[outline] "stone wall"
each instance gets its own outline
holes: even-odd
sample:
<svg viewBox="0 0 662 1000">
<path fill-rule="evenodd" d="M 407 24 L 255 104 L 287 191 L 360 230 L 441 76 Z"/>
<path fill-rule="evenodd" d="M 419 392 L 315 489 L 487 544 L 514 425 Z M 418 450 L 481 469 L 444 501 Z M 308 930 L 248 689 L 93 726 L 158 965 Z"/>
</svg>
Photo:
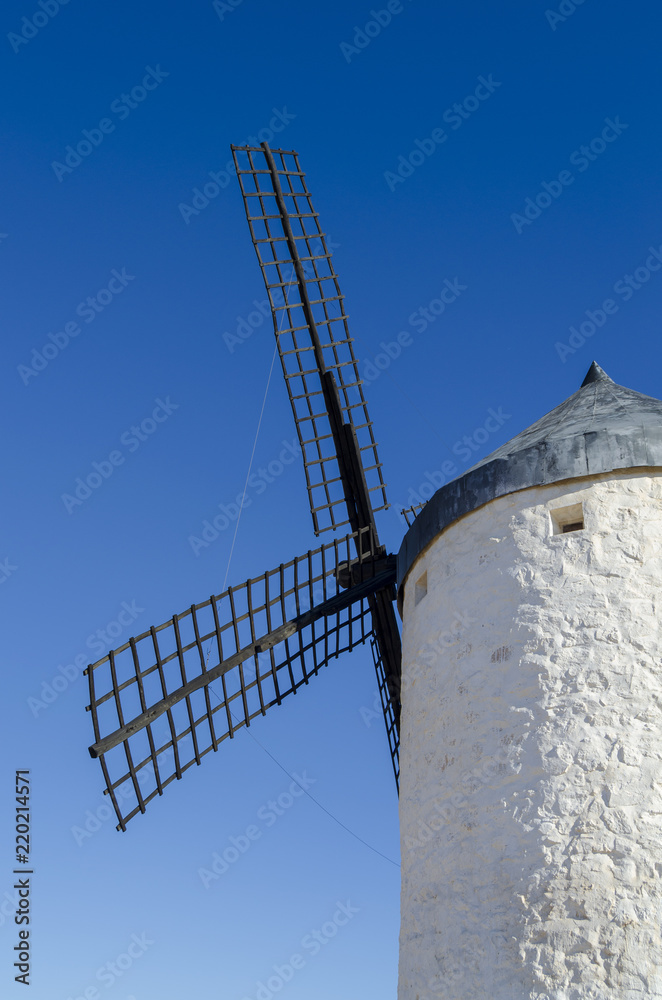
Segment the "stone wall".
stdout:
<svg viewBox="0 0 662 1000">
<path fill-rule="evenodd" d="M 451 525 L 418 559 L 407 578 L 403 616 L 403 699 L 400 802 L 403 870 L 399 1000 L 645 1000 L 662 997 L 662 474 L 647 470 L 554 484 L 499 498 Z M 583 505 L 584 530 L 553 534 L 564 510 Z"/>
</svg>

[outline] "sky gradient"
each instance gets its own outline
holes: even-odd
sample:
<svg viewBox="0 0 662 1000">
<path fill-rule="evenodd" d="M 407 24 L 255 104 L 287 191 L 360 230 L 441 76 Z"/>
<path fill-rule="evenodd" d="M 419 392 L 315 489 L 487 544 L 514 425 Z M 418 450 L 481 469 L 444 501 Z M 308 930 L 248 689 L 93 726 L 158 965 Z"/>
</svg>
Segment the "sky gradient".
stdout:
<svg viewBox="0 0 662 1000">
<path fill-rule="evenodd" d="M 523 2 L 444 5 L 422 0 L 316 5 L 289 0 L 140 4 L 7 0 L 1 15 L 3 190 L 0 247 L 4 307 L 1 584 L 2 698 L 0 973 L 3 997 L 23 996 L 13 977 L 13 787 L 16 768 L 31 768 L 34 859 L 31 1000 L 107 997 L 111 1000 L 270 1000 L 268 979 L 280 976 L 287 1000 L 395 999 L 399 921 L 399 844 L 397 801 L 369 649 L 360 649 L 330 665 L 315 682 L 194 768 L 121 835 L 105 809 L 101 770 L 86 752 L 93 737 L 81 667 L 152 624 L 330 539 L 314 538 L 300 462 L 268 472 L 296 435 L 281 372 L 274 369 L 254 456 L 254 486 L 233 543 L 235 521 L 203 546 L 191 540 L 243 490 L 273 356 L 272 325 L 236 179 L 228 170 L 231 146 L 253 138 L 298 151 L 323 229 L 331 240 L 392 507 L 377 517 L 384 542 L 396 552 L 406 528 L 400 513 L 529 425 L 577 389 L 594 357 L 617 383 L 662 397 L 659 44 L 662 15 L 656 4 Z M 202 874 L 231 847 L 239 856 L 215 878 Z M 294 773 L 310 794 L 290 793 Z M 95 471 L 95 488 L 78 486 Z"/>
</svg>

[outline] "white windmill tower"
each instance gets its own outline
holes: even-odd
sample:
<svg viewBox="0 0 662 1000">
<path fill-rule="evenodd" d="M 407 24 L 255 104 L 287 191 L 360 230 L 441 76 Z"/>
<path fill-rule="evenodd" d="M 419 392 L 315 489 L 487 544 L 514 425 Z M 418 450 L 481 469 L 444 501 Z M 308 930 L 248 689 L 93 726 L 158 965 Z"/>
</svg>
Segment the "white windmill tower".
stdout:
<svg viewBox="0 0 662 1000">
<path fill-rule="evenodd" d="M 566 401 L 432 497 L 409 529 L 399 554 L 399 593 L 404 624 L 400 802 L 403 872 L 399 1000 L 639 1000 L 662 997 L 662 630 L 662 402 L 617 385 L 594 362 L 581 388 Z"/>
</svg>

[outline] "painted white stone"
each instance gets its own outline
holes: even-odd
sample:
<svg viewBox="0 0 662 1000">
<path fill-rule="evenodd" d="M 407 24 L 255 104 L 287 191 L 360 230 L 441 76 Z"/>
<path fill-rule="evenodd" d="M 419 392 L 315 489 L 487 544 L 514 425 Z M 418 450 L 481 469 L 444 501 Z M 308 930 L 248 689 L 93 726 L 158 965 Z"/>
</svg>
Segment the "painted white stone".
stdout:
<svg viewBox="0 0 662 1000">
<path fill-rule="evenodd" d="M 401 769 L 402 905 L 399 1000 L 643 1000 L 662 996 L 662 473 L 644 470 L 556 484 L 500 497 L 449 526 L 417 559 L 405 581 Z M 554 535 L 550 509 L 583 503 L 584 530 Z M 427 573 L 427 593 L 416 601 L 415 582 Z"/>
</svg>

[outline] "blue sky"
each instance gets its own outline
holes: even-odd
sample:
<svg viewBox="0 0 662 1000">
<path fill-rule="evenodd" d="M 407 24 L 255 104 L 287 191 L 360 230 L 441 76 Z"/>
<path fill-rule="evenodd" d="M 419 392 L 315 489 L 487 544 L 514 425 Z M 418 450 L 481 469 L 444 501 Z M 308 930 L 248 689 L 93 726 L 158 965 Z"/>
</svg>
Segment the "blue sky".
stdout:
<svg viewBox="0 0 662 1000">
<path fill-rule="evenodd" d="M 231 561 L 232 528 L 195 554 L 189 539 L 243 488 L 273 353 L 272 322 L 258 311 L 265 296 L 235 177 L 224 176 L 231 145 L 279 124 L 272 145 L 299 151 L 314 203 L 332 243 L 393 508 L 378 517 L 383 539 L 395 552 L 405 529 L 397 511 L 486 455 L 575 391 L 594 357 L 617 382 L 659 398 L 662 219 L 659 212 L 659 6 L 589 0 L 578 6 L 536 0 L 448 5 L 412 0 L 375 5 L 348 0 L 325 5 L 260 0 L 93 4 L 7 0 L 1 15 L 0 68 L 4 93 L 0 264 L 3 274 L 3 464 L 0 604 L 3 622 L 2 866 L 0 944 L 4 996 L 22 995 L 13 981 L 13 770 L 32 771 L 34 862 L 32 945 L 34 1000 L 103 996 L 113 1000 L 253 999 L 280 967 L 287 998 L 396 997 L 399 886 L 397 805 L 383 725 L 372 713 L 376 685 L 368 649 L 335 662 L 300 695 L 214 753 L 119 835 L 103 809 L 101 770 L 86 754 L 92 735 L 84 684 L 75 667 L 214 592 L 315 547 L 301 467 L 288 465 L 243 513 Z M 269 389 L 254 465 L 267 467 L 295 434 L 285 388 L 276 372 Z M 260 832 L 234 864 L 205 887 L 199 872 L 236 841 L 244 845 L 248 826 Z M 88 473 L 109 460 L 113 471 L 78 505 L 62 501 Z M 293 773 L 306 776 L 311 796 L 296 797 L 276 818 L 268 802 L 285 802 Z M 221 185 L 211 198 L 194 194 L 212 180 Z M 60 676 L 52 703 L 35 705 Z M 311 932 L 326 926 L 316 953 Z M 147 419 L 149 434 L 130 431 Z"/>
</svg>

